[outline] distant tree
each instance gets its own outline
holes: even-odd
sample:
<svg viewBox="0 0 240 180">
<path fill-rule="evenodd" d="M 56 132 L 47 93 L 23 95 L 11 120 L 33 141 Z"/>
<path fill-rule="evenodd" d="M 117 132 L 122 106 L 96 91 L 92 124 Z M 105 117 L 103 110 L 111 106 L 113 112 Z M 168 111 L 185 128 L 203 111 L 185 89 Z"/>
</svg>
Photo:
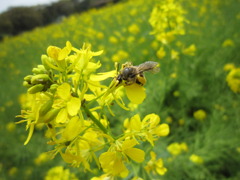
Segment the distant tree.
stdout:
<svg viewBox="0 0 240 180">
<path fill-rule="evenodd" d="M 35 27 L 40 26 L 43 24 L 42 15 L 36 8 L 28 7 L 15 7 L 17 8 L 12 8 L 8 11 L 5 14 L 11 22 L 12 24 L 12 29 L 11 33 L 14 35 L 19 33 L 20 32 L 33 29 Z"/>
</svg>

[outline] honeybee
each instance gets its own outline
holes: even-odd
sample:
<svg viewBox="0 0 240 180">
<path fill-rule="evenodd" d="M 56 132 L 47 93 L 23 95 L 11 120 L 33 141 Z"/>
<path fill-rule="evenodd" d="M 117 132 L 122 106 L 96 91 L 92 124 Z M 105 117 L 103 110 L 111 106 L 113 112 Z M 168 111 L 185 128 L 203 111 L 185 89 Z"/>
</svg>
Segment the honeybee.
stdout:
<svg viewBox="0 0 240 180">
<path fill-rule="evenodd" d="M 122 65 L 122 69 L 120 70 L 119 74 L 116 78 L 116 79 L 118 82 L 117 86 L 118 85 L 122 83 L 126 86 L 136 83 L 142 86 L 146 83 L 146 80 L 144 76 L 144 72 L 149 71 L 153 73 L 155 73 L 159 71 L 159 63 L 151 61 L 147 61 L 137 66 L 133 66 L 132 63 L 128 62 Z"/>
</svg>

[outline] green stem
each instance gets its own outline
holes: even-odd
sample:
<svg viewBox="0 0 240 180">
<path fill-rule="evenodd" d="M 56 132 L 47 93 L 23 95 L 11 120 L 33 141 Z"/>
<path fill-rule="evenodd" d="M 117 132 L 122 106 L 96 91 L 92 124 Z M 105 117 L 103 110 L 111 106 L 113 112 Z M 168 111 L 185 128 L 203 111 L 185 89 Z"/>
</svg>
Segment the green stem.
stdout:
<svg viewBox="0 0 240 180">
<path fill-rule="evenodd" d="M 92 120 L 105 134 L 109 134 L 108 130 L 102 125 L 100 121 L 96 119 L 86 106 L 85 107 L 84 103 L 82 107 L 87 115 L 88 116 L 92 119 Z"/>
</svg>

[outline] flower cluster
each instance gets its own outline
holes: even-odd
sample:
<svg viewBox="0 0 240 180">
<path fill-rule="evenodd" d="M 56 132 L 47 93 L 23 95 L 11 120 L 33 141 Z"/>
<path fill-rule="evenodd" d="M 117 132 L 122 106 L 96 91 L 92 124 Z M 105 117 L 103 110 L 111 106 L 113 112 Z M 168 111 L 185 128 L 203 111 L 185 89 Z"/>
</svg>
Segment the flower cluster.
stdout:
<svg viewBox="0 0 240 180">
<path fill-rule="evenodd" d="M 50 153 L 53 158 L 59 153 L 63 160 L 75 167 L 81 167 L 85 170 L 91 171 L 93 163 L 103 170 L 107 177 L 112 177 L 116 176 L 125 177 L 129 174 L 126 164 L 132 161 L 139 163 L 145 162 L 145 151 L 141 149 L 141 142 L 148 141 L 153 147 L 155 142 L 160 137 L 169 135 L 169 126 L 166 124 L 160 124 L 160 119 L 158 115 L 154 114 L 149 114 L 141 121 L 138 114 L 124 121 L 125 131 L 116 137 L 111 133 L 111 124 L 107 117 L 106 110 L 113 114 L 111 107 L 114 101 L 122 108 L 128 110 L 123 101 L 123 90 L 125 87 L 127 96 L 132 103 L 142 103 L 146 95 L 143 86 L 146 81 L 142 73 L 141 79 L 135 79 L 131 76 L 131 83 L 127 76 L 132 63 L 125 63 L 122 68 L 129 68 L 126 70 L 114 70 L 102 73 L 95 73 L 101 66 L 100 61 L 96 61 L 94 57 L 99 56 L 103 51 L 95 52 L 91 51 L 91 46 L 85 43 L 81 49 L 74 48 L 69 41 L 65 47 L 61 48 L 54 46 L 49 46 L 47 50 L 47 55 L 42 55 L 41 59 L 43 63 L 32 70 L 33 74 L 25 77 L 23 85 L 28 88 L 27 100 L 24 101 L 24 109 L 18 117 L 24 118 L 17 123 L 27 122 L 26 128 L 29 130 L 29 134 L 24 144 L 28 144 L 37 125 L 44 125 L 46 128 L 45 136 L 49 139 L 48 144 L 55 147 Z M 107 86 L 100 82 L 108 78 L 113 78 L 111 84 Z M 167 170 L 162 164 L 162 170 L 159 174 L 163 175 Z M 157 63 L 148 61 L 146 65 L 157 66 Z M 36 159 L 36 163 L 41 163 L 41 159 Z M 156 166 L 157 170 L 150 168 L 159 173 L 158 166 Z M 118 74 L 124 72 L 125 74 Z"/>
<path fill-rule="evenodd" d="M 169 58 L 173 60 L 179 60 L 180 58 L 180 54 L 192 56 L 194 56 L 196 51 L 196 48 L 195 44 L 186 45 L 178 40 L 178 42 L 176 38 L 181 35 L 185 35 L 185 24 L 190 22 L 185 17 L 186 12 L 183 8 L 180 3 L 174 0 L 163 0 L 163 1 L 155 6 L 152 11 L 149 20 L 149 22 L 153 29 L 151 33 L 155 36 L 157 42 L 160 42 L 161 45 L 156 52 L 156 56 L 160 59 L 164 58 L 167 54 L 168 51 L 169 55 Z M 155 43 L 154 42 L 155 46 L 157 50 L 157 44 Z"/>
<path fill-rule="evenodd" d="M 151 16 L 149 20 L 150 23 L 153 28 L 152 34 L 156 35 L 157 40 L 164 44 L 168 44 L 174 40 L 176 35 L 184 35 L 185 31 L 184 26 L 187 21 L 184 15 L 186 13 L 183 9 L 181 5 L 173 0 L 165 0 L 159 4 L 155 6 L 151 14 Z"/>
</svg>

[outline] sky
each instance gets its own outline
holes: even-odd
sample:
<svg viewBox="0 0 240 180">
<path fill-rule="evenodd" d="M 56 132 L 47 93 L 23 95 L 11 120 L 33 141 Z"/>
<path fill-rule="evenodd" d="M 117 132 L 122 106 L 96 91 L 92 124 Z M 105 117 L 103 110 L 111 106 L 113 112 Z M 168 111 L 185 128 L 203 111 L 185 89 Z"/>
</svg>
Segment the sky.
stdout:
<svg viewBox="0 0 240 180">
<path fill-rule="evenodd" d="M 0 13 L 4 12 L 5 11 L 10 7 L 17 6 L 29 6 L 41 4 L 50 4 L 51 2 L 55 2 L 59 0 L 0 0 Z"/>
</svg>

